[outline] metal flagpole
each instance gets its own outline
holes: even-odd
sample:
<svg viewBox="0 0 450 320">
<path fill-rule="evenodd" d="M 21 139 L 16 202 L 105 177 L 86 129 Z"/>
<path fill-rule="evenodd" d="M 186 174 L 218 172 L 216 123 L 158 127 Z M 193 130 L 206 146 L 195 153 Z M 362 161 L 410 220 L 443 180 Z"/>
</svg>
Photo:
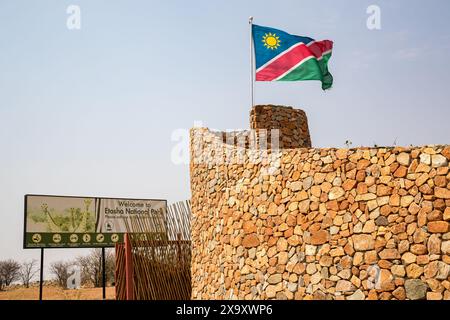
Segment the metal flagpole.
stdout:
<svg viewBox="0 0 450 320">
<path fill-rule="evenodd" d="M 250 44 L 250 56 L 251 76 L 251 107 L 255 106 L 254 105 L 254 71 L 253 52 L 253 38 L 252 31 L 253 17 L 251 16 L 250 15 L 249 20 Z"/>
</svg>

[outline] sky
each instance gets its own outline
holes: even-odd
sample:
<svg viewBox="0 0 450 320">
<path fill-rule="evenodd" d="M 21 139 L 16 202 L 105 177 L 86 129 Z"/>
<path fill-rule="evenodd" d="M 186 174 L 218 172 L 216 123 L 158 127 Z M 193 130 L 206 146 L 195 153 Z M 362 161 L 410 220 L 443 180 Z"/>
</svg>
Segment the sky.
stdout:
<svg viewBox="0 0 450 320">
<path fill-rule="evenodd" d="M 22 249 L 23 229 L 23 198 L 26 193 L 43 194 L 167 199 L 171 202 L 189 199 L 189 165 L 174 162 L 172 156 L 174 146 L 187 143 L 175 133 L 184 133 L 196 123 L 218 130 L 249 128 L 250 94 L 249 16 L 253 16 L 255 24 L 277 28 L 293 34 L 335 41 L 329 68 L 334 77 L 333 89 L 323 92 L 318 81 L 266 83 L 255 83 L 255 103 L 287 105 L 306 110 L 313 147 L 345 147 L 345 140 L 351 140 L 352 146 L 448 144 L 450 140 L 449 120 L 450 116 L 450 65 L 448 58 L 450 51 L 450 2 L 446 0 L 421 1 L 417 0 L 271 1 L 168 1 L 0 0 L 0 260 L 12 258 L 21 261 L 40 257 L 40 250 Z M 62 259 L 71 259 L 87 251 L 79 249 L 46 249 L 46 264 Z M 380 10 L 380 29 L 369 30 L 367 7 L 375 4 Z M 67 8 L 73 4 L 80 8 L 80 29 L 69 29 Z"/>
</svg>

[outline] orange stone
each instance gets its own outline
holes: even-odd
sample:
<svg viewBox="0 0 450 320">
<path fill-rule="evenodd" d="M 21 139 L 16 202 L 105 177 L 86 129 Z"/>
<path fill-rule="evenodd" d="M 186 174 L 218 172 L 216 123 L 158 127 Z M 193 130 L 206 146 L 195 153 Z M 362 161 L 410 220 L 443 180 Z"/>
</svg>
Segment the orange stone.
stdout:
<svg viewBox="0 0 450 320">
<path fill-rule="evenodd" d="M 391 232 L 394 234 L 398 234 L 406 231 L 406 223 L 400 223 L 398 224 L 397 224 L 393 226 L 392 225 Z"/>
<path fill-rule="evenodd" d="M 450 159 L 450 146 L 446 146 L 448 147 L 445 147 L 443 151 L 441 152 L 443 156 L 444 155 L 449 161 Z"/>
<path fill-rule="evenodd" d="M 401 178 L 406 176 L 407 172 L 407 168 L 404 166 L 400 166 L 399 166 L 396 171 L 395 169 L 394 176 L 395 177 Z"/>
<path fill-rule="evenodd" d="M 400 204 L 400 196 L 398 194 L 394 194 L 390 197 L 389 204 L 392 206 L 399 206 Z"/>
<path fill-rule="evenodd" d="M 247 221 L 243 223 L 243 229 L 245 234 L 248 234 L 256 232 L 256 227 L 252 221 Z"/>
<path fill-rule="evenodd" d="M 410 251 L 414 254 L 419 255 L 423 255 L 427 253 L 427 247 L 425 245 L 421 244 L 414 244 L 410 247 Z"/>
<path fill-rule="evenodd" d="M 441 211 L 437 210 L 434 210 L 429 213 L 428 212 L 427 219 L 429 221 L 438 221 L 443 220 L 443 213 Z"/>
<path fill-rule="evenodd" d="M 356 179 L 359 183 L 360 182 L 364 181 L 366 176 L 366 174 L 364 170 L 359 170 L 358 172 L 357 170 Z"/>
<path fill-rule="evenodd" d="M 327 231 L 323 230 L 317 230 L 319 231 L 315 231 L 311 232 L 310 243 L 313 245 L 320 245 L 325 243 L 328 241 L 329 235 Z"/>
<path fill-rule="evenodd" d="M 355 252 L 352 245 L 351 245 L 349 241 L 344 247 L 344 250 L 346 254 L 352 256 L 354 253 Z"/>
<path fill-rule="evenodd" d="M 342 185 L 342 187 L 345 191 L 349 191 L 349 190 L 353 189 L 356 183 L 356 181 L 351 179 L 347 179 Z"/>
<path fill-rule="evenodd" d="M 378 259 L 377 252 L 374 250 L 370 250 L 372 251 L 366 251 L 364 256 L 364 260 L 366 264 L 374 264 Z"/>
<path fill-rule="evenodd" d="M 387 260 L 379 260 L 378 262 L 378 266 L 383 269 L 390 269 L 392 266 L 392 262 L 391 262 Z"/>
<path fill-rule="evenodd" d="M 370 290 L 368 295 L 367 300 L 378 300 L 378 296 L 376 291 L 377 290 L 374 289 Z"/>
<path fill-rule="evenodd" d="M 365 169 L 370 165 L 370 161 L 365 159 L 362 159 L 358 161 L 357 166 L 357 170 L 361 170 Z"/>
<path fill-rule="evenodd" d="M 305 271 L 306 267 L 305 263 L 297 263 L 294 267 L 293 272 L 297 274 L 301 274 Z"/>
<path fill-rule="evenodd" d="M 429 195 L 433 193 L 433 189 L 427 184 L 422 185 L 419 189 L 419 190 L 422 194 Z"/>
<path fill-rule="evenodd" d="M 449 227 L 449 223 L 445 221 L 432 221 L 427 224 L 428 230 L 429 232 L 434 233 L 445 233 L 448 231 Z"/>
<path fill-rule="evenodd" d="M 380 214 L 383 216 L 387 216 L 388 215 L 392 212 L 392 208 L 388 205 L 383 205 L 385 206 L 382 206 L 380 210 Z"/>
<path fill-rule="evenodd" d="M 374 249 L 375 244 L 375 240 L 374 239 L 371 235 L 361 234 L 357 234 L 352 236 L 354 248 L 357 251 L 365 251 Z"/>
<path fill-rule="evenodd" d="M 392 188 L 381 184 L 377 186 L 377 196 L 383 196 L 390 195 L 392 192 Z"/>
<path fill-rule="evenodd" d="M 450 199 L 450 189 L 436 187 L 434 190 L 435 196 L 438 198 L 446 199 Z"/>
<path fill-rule="evenodd" d="M 246 248 L 257 247 L 260 243 L 258 236 L 254 233 L 245 236 L 242 241 L 242 245 Z"/>
<path fill-rule="evenodd" d="M 297 218 L 296 216 L 291 214 L 290 216 L 289 214 L 286 220 L 287 225 L 292 227 L 296 225 L 297 223 Z"/>
<path fill-rule="evenodd" d="M 391 293 L 393 294 L 393 295 L 396 299 L 401 300 L 405 300 L 406 296 L 406 293 L 404 288 L 403 287 L 399 287 Z"/>
<path fill-rule="evenodd" d="M 390 169 L 390 172 L 393 173 L 394 173 L 399 166 L 400 165 L 396 162 L 393 162 L 393 163 L 389 165 Z"/>
<path fill-rule="evenodd" d="M 347 153 L 348 149 L 339 149 L 335 151 L 336 157 L 341 160 L 346 158 L 347 157 Z"/>
<path fill-rule="evenodd" d="M 364 183 L 358 183 L 357 188 L 357 193 L 360 194 L 366 194 L 368 191 L 367 185 Z"/>
<path fill-rule="evenodd" d="M 393 281 L 394 278 L 393 277 L 390 271 L 386 270 L 387 269 L 382 269 L 380 273 L 380 283 L 379 283 L 381 292 L 382 291 L 392 291 L 395 289 L 395 285 Z"/>
<path fill-rule="evenodd" d="M 326 204 L 326 208 L 329 210 L 337 211 L 339 210 L 339 206 L 337 200 L 331 200 L 333 201 L 328 201 Z"/>
<path fill-rule="evenodd" d="M 450 207 L 447 207 L 444 212 L 443 219 L 446 220 L 450 220 Z"/>
<path fill-rule="evenodd" d="M 379 254 L 380 258 L 383 259 L 399 259 L 400 257 L 400 256 L 397 249 L 383 249 Z"/>
<path fill-rule="evenodd" d="M 434 178 L 434 182 L 437 187 L 445 187 L 447 183 L 446 178 L 445 176 L 437 176 Z"/>
<path fill-rule="evenodd" d="M 417 257 L 416 261 L 418 265 L 425 265 L 429 263 L 429 255 L 421 255 L 417 256 Z"/>
<path fill-rule="evenodd" d="M 300 176 L 300 172 L 298 171 L 294 171 L 293 176 L 292 174 L 292 179 L 293 181 L 297 181 L 298 180 Z"/>
</svg>

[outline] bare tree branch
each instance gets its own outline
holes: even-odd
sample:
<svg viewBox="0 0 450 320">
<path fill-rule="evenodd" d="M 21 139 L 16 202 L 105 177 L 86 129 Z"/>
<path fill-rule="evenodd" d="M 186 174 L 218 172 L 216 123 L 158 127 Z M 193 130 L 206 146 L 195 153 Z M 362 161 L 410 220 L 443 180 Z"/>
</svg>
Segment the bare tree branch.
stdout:
<svg viewBox="0 0 450 320">
<path fill-rule="evenodd" d="M 37 274 L 39 270 L 37 267 L 37 260 L 34 259 L 30 261 L 26 261 L 22 263 L 20 271 L 20 277 L 24 286 L 26 286 L 26 288 L 29 288 L 30 283 L 36 275 Z"/>
<path fill-rule="evenodd" d="M 81 256 L 76 259 L 77 263 L 81 267 L 82 277 L 82 283 L 85 285 L 90 284 L 96 287 L 102 286 L 102 252 L 100 248 L 91 250 L 89 255 L 85 256 Z M 105 253 L 106 263 L 106 282 L 114 283 L 115 258 L 113 250 L 109 250 L 107 249 Z"/>
<path fill-rule="evenodd" d="M 67 281 L 69 276 L 69 269 L 73 264 L 73 263 L 61 261 L 58 261 L 51 264 L 50 269 L 51 272 L 55 277 L 58 283 L 58 285 L 64 288 L 67 286 Z"/>
<path fill-rule="evenodd" d="M 0 261 L 0 290 L 3 290 L 3 288 L 9 286 L 11 283 L 20 279 L 20 270 L 21 266 L 18 262 L 11 259 L 10 260 Z"/>
</svg>

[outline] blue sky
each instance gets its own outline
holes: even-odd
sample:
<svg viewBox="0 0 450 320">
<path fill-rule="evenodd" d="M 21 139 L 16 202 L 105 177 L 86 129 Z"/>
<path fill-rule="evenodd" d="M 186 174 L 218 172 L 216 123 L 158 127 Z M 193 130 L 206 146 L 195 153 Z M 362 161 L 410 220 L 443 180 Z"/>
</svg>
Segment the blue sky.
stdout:
<svg viewBox="0 0 450 320">
<path fill-rule="evenodd" d="M 171 202 L 190 197 L 188 165 L 173 165 L 170 153 L 175 144 L 170 138 L 176 128 L 190 129 L 196 120 L 214 129 L 248 128 L 248 116 L 250 108 L 248 16 L 254 16 L 254 23 L 278 28 L 293 34 L 333 40 L 335 44 L 329 68 L 335 79 L 333 90 L 322 92 L 320 82 L 256 83 L 255 102 L 290 105 L 305 110 L 308 116 L 313 145 L 317 147 L 343 147 L 346 140 L 351 140 L 354 146 L 440 144 L 449 143 L 450 93 L 447 87 L 450 82 L 450 34 L 449 29 L 450 1 L 350 1 L 90 1 L 36 1 L 0 0 L 0 219 L 0 258 L 39 258 L 38 250 L 22 250 L 23 194 L 30 193 L 146 198 L 166 198 Z M 381 8 L 381 30 L 368 30 L 366 8 L 373 3 Z M 66 26 L 68 5 L 78 5 L 81 10 L 81 30 L 69 30 Z M 84 252 L 79 250 L 47 250 L 48 261 L 72 257 Z"/>
</svg>

